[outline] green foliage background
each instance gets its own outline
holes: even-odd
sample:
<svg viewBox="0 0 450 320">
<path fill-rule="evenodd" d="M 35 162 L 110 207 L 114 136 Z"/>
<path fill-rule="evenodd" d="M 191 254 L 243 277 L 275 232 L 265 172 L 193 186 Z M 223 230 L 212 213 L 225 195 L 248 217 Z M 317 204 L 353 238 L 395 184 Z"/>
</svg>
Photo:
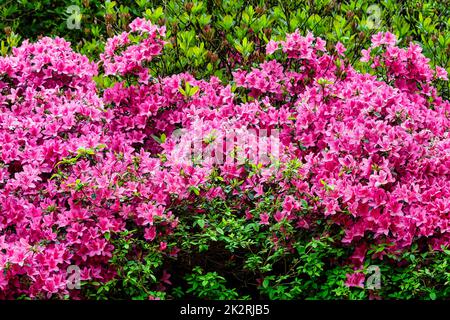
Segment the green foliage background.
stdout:
<svg viewBox="0 0 450 320">
<path fill-rule="evenodd" d="M 278 39 L 298 28 L 303 33 L 310 31 L 326 40 L 330 44 L 340 41 L 347 47 L 347 55 L 356 67 L 364 71 L 359 63 L 360 50 L 369 46 L 371 35 L 379 31 L 390 31 L 397 35 L 403 47 L 412 41 L 418 42 L 433 65 L 439 65 L 450 71 L 450 4 L 448 0 L 414 0 L 410 1 L 386 0 L 375 2 L 356 0 L 339 1 L 333 0 L 302 1 L 186 0 L 149 1 L 145 0 L 102 1 L 95 0 L 4 0 L 0 5 L 0 51 L 3 56 L 24 39 L 35 40 L 44 35 L 59 36 L 71 41 L 75 50 L 95 60 L 102 51 L 107 38 L 124 30 L 134 17 L 145 17 L 160 25 L 166 25 L 168 43 L 163 55 L 153 65 L 153 74 L 161 76 L 188 71 L 198 78 L 208 78 L 214 74 L 227 83 L 238 66 L 248 68 L 265 59 L 265 44 L 271 39 Z M 255 222 L 250 222 L 233 209 L 233 190 L 239 190 L 239 181 L 228 187 L 227 199 L 215 202 L 200 202 L 195 206 L 204 209 L 202 214 L 192 213 L 187 206 L 184 211 L 176 213 L 180 218 L 180 226 L 173 238 L 169 239 L 169 247 L 178 246 L 181 250 L 177 259 L 164 257 L 155 245 L 133 239 L 130 235 L 134 230 L 110 237 L 117 248 L 112 262 L 118 267 L 118 278 L 105 284 L 95 283 L 83 283 L 83 291 L 90 299 L 124 298 L 145 299 L 150 295 L 161 298 L 241 299 L 261 298 L 282 299 L 367 299 L 375 296 L 394 299 L 441 299 L 450 297 L 450 251 L 436 252 L 413 248 L 402 257 L 388 257 L 383 260 L 367 260 L 365 265 L 380 265 L 382 276 L 381 289 L 375 291 L 363 289 L 350 289 L 344 285 L 346 274 L 353 271 L 339 263 L 351 255 L 351 249 L 334 245 L 342 235 L 341 230 L 332 230 L 324 223 L 317 221 L 316 234 L 307 234 L 284 222 L 264 227 Z M 276 246 L 272 237 L 280 234 L 280 228 L 287 230 L 290 237 L 296 239 L 296 246 L 290 251 Z M 255 207 L 253 213 L 256 217 L 261 212 L 276 211 L 277 205 L 273 200 L 276 190 L 265 192 L 266 206 Z M 66 22 L 72 16 L 66 9 L 72 5 L 78 5 L 81 14 L 80 29 L 69 29 Z M 172 273 L 170 289 L 165 291 L 159 289 L 162 269 Z M 448 99 L 450 93 L 448 83 L 443 82 L 438 85 L 441 95 Z M 378 20 L 373 5 L 380 9 Z M 99 88 L 107 85 L 99 78 Z M 221 182 L 218 176 L 216 183 L 220 186 Z M 374 247 L 371 252 L 383 249 Z M 249 172 L 258 168 L 248 168 Z"/>
<path fill-rule="evenodd" d="M 169 43 L 157 69 L 158 74 L 164 75 L 188 71 L 199 77 L 218 76 L 223 80 L 229 80 L 236 61 L 230 53 L 240 53 L 249 68 L 253 63 L 264 59 L 264 46 L 270 38 L 281 38 L 287 33 L 298 29 L 303 33 L 310 31 L 331 43 L 342 42 L 347 48 L 347 55 L 358 65 L 360 50 L 368 46 L 372 33 L 388 30 L 396 34 L 401 41 L 400 45 L 407 45 L 411 40 L 420 43 L 433 64 L 450 70 L 450 0 L 412 0 L 408 1 L 396 0 L 373 1 L 359 0 L 346 1 L 330 0 L 268 0 L 189 0 L 124 0 L 110 1 L 88 0 L 4 0 L 0 6 L 0 29 L 5 31 L 0 37 L 3 42 L 1 53 L 5 54 L 11 45 L 17 44 L 16 34 L 23 39 L 36 39 L 42 35 L 58 35 L 72 42 L 77 50 L 91 57 L 96 57 L 103 49 L 104 42 L 107 37 L 126 29 L 129 22 L 136 17 L 145 17 L 167 27 Z M 78 6 L 81 14 L 80 29 L 68 29 L 67 22 L 72 13 L 66 10 L 73 5 Z M 449 89 L 448 85 L 440 91 L 448 98 Z"/>
</svg>

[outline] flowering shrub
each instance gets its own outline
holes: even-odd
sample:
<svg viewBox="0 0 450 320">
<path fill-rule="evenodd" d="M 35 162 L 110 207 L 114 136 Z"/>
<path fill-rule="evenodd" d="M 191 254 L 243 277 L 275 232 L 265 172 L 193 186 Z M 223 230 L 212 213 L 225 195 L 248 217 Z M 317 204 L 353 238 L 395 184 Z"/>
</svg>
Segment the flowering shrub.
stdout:
<svg viewBox="0 0 450 320">
<path fill-rule="evenodd" d="M 391 33 L 379 33 L 372 38 L 372 46 L 362 52 L 362 62 L 370 64 L 373 74 L 357 73 L 345 55 L 346 49 L 340 42 L 328 50 L 324 40 L 309 33 L 304 37 L 297 31 L 267 45 L 267 60 L 251 68 L 244 65 L 233 73 L 234 79 L 229 85 L 214 77 L 201 81 L 186 73 L 157 78 L 151 75 L 152 62 L 163 51 L 165 29 L 138 18 L 130 24 L 130 31 L 109 39 L 98 63 L 72 51 L 69 44 L 61 38 L 43 38 L 35 43 L 25 42 L 8 56 L 0 59 L 0 135 L 2 143 L 0 150 L 0 298 L 102 298 L 106 297 L 153 298 L 183 297 L 187 294 L 205 298 L 211 290 L 212 297 L 327 298 L 368 298 L 367 291 L 356 289 L 364 283 L 361 273 L 372 262 L 383 264 L 383 268 L 419 268 L 425 264 L 415 263 L 404 253 L 439 254 L 445 264 L 450 232 L 448 214 L 450 210 L 448 179 L 450 161 L 448 136 L 450 103 L 438 96 L 433 81 L 448 78 L 443 68 L 431 69 L 417 44 L 405 49 L 396 46 L 397 40 Z M 229 284 L 213 270 L 214 266 L 245 280 L 249 287 L 219 294 Z M 82 288 L 71 289 L 67 287 L 68 266 L 78 266 Z M 370 292 L 370 297 L 395 297 L 395 286 L 387 286 L 379 291 Z M 185 288 L 199 281 L 213 282 L 211 289 Z M 432 279 L 433 288 L 444 285 L 443 278 Z M 108 84 L 99 91 L 95 81 Z"/>
<path fill-rule="evenodd" d="M 420 0 L 409 1 L 387 0 L 383 2 L 350 0 L 343 1 L 315 0 L 313 5 L 307 1 L 300 0 L 282 1 L 240 0 L 223 0 L 211 2 L 198 0 L 160 0 L 156 1 L 136 0 L 105 1 L 93 0 L 36 0 L 31 1 L 3 1 L 0 5 L 0 38 L 0 54 L 4 55 L 22 39 L 37 40 L 39 36 L 51 34 L 62 37 L 73 44 L 74 50 L 96 60 L 104 50 L 105 39 L 113 36 L 115 31 L 128 31 L 129 22 L 138 17 L 144 17 L 159 25 L 167 26 L 167 45 L 157 64 L 157 74 L 161 76 L 188 71 L 199 78 L 209 78 L 212 74 L 223 80 L 230 80 L 234 67 L 244 61 L 248 66 L 265 60 L 264 48 L 271 37 L 279 40 L 298 29 L 302 35 L 309 31 L 322 36 L 330 43 L 341 42 L 347 48 L 346 56 L 357 70 L 364 69 L 357 61 L 361 48 L 368 47 L 372 35 L 380 31 L 390 31 L 399 37 L 401 46 L 408 46 L 411 41 L 418 42 L 423 48 L 425 56 L 430 57 L 432 66 L 439 65 L 449 70 L 450 38 L 446 36 L 450 29 L 448 22 L 450 9 L 446 1 Z M 448 82 L 439 82 L 435 83 L 441 95 L 448 99 L 449 91 Z"/>
</svg>

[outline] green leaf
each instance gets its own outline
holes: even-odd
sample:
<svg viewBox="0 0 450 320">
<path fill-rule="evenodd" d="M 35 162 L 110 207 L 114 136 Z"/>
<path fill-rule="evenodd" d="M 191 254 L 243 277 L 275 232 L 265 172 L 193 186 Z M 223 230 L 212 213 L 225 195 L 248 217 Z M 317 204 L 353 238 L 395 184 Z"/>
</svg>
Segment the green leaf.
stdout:
<svg viewBox="0 0 450 320">
<path fill-rule="evenodd" d="M 199 87 L 197 86 L 193 87 L 192 87 L 189 93 L 189 97 L 191 97 L 196 94 L 199 90 Z"/>
<path fill-rule="evenodd" d="M 233 17 L 229 15 L 225 15 L 222 20 L 221 25 L 225 30 L 227 30 L 231 28 L 233 24 Z"/>
<path fill-rule="evenodd" d="M 198 196 L 200 195 L 200 191 L 198 187 L 194 186 L 192 186 L 189 188 L 193 193 L 194 191 L 194 194 Z"/>
<path fill-rule="evenodd" d="M 205 220 L 201 219 L 200 219 L 196 221 L 197 225 L 201 228 L 203 229 L 205 225 Z"/>
</svg>

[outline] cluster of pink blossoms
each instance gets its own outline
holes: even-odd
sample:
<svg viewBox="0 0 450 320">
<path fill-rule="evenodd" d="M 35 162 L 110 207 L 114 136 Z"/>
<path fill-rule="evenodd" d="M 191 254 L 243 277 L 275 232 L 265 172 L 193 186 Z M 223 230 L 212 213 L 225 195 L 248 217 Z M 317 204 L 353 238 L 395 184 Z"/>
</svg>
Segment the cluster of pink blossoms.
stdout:
<svg viewBox="0 0 450 320">
<path fill-rule="evenodd" d="M 149 23 L 144 19 L 136 18 L 129 26 L 131 32 L 124 32 L 119 35 L 112 38 L 108 39 L 105 48 L 105 52 L 100 57 L 103 63 L 104 75 L 120 74 L 124 75 L 132 73 L 139 75 L 140 82 L 147 83 L 149 79 L 149 75 L 148 68 L 145 67 L 145 63 L 149 63 L 153 58 L 161 53 L 165 42 L 161 39 L 165 34 L 165 27 L 158 27 Z M 140 36 L 140 43 L 132 43 L 136 36 Z"/>
<path fill-rule="evenodd" d="M 374 36 L 372 47 L 363 52 L 363 59 L 386 72 L 387 82 L 373 75 L 357 73 L 345 60 L 345 48 L 339 43 L 331 53 L 325 50 L 325 41 L 310 34 L 305 37 L 296 32 L 280 42 L 271 41 L 267 48 L 269 56 L 276 56 L 250 71 L 236 70 L 234 84 L 252 98 L 243 100 L 230 85 L 224 85 L 216 78 L 197 80 L 187 73 L 149 80 L 148 63 L 164 49 L 164 30 L 138 18 L 129 27 L 142 39 L 132 45 L 128 32 L 110 39 L 98 65 L 71 50 L 70 45 L 62 39 L 44 38 L 33 44 L 25 42 L 10 55 L 0 59 L 0 231 L 0 298 L 23 296 L 42 298 L 80 295 L 79 291 L 67 289 L 67 268 L 72 265 L 80 267 L 82 281 L 104 282 L 115 277 L 116 271 L 110 262 L 114 247 L 105 235 L 124 231 L 131 222 L 140 230 L 137 236 L 155 244 L 165 254 L 175 257 L 179 248 L 166 246 L 166 242 L 179 222 L 175 213 L 187 204 L 195 206 L 197 197 L 225 199 L 224 188 L 237 178 L 241 183 L 233 192 L 243 199 L 237 208 L 242 215 L 266 225 L 287 219 L 307 233 L 320 218 L 345 229 L 342 245 L 355 248 L 348 263 L 359 269 L 371 244 L 392 243 L 380 254 L 401 252 L 420 240 L 437 250 L 450 243 L 450 188 L 449 184 L 450 164 L 450 102 L 441 100 L 432 84 L 433 79 L 448 77 L 442 68 L 430 69 L 418 46 L 412 45 L 407 50 L 396 47 L 396 38 L 387 32 Z M 182 161 L 173 154 L 179 140 L 172 134 L 179 128 L 198 136 L 214 138 L 204 144 L 205 149 L 229 132 L 249 129 L 279 132 L 279 151 L 276 161 L 261 163 L 261 171 L 249 173 L 244 165 L 235 161 Z M 276 186 L 279 205 L 257 216 L 253 215 L 268 186 Z M 107 77 L 121 76 L 113 86 L 99 93 L 93 80 L 99 64 Z M 222 177 L 223 187 L 209 182 L 212 171 Z M 301 163 L 295 174 L 285 175 L 293 161 Z M 198 89 L 190 96 L 181 93 L 186 84 Z M 250 146 L 243 151 L 254 165 Z M 126 76 L 136 78 L 134 82 L 118 81 Z M 232 150 L 225 149 L 227 159 L 233 159 Z M 306 213 L 303 203 L 309 204 Z"/>
</svg>

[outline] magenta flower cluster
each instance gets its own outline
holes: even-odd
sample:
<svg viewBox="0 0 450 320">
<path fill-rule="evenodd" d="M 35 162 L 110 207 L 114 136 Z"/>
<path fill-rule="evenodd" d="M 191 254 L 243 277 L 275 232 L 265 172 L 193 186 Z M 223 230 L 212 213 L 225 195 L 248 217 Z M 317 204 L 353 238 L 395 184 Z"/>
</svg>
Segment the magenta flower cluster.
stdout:
<svg viewBox="0 0 450 320">
<path fill-rule="evenodd" d="M 233 192 L 242 199 L 238 207 L 242 215 L 268 225 L 287 220 L 309 233 L 320 219 L 346 230 L 341 244 L 355 249 L 347 263 L 357 269 L 363 265 L 370 244 L 391 244 L 377 255 L 402 252 L 419 240 L 437 250 L 450 243 L 450 136 L 450 102 L 441 100 L 432 83 L 437 79 L 448 80 L 444 68 L 430 68 L 418 45 L 411 44 L 407 49 L 397 48 L 395 35 L 381 32 L 373 37 L 372 46 L 362 52 L 362 60 L 375 71 L 374 75 L 358 73 L 346 60 L 344 47 L 339 43 L 330 51 L 326 50 L 325 41 L 310 34 L 303 36 L 296 32 L 287 36 L 285 41 L 270 41 L 267 46 L 268 60 L 251 70 L 235 70 L 233 84 L 222 84 L 219 79 L 199 80 L 188 74 L 151 78 L 148 67 L 164 48 L 164 29 L 139 18 L 130 24 L 130 31 L 108 40 L 100 61 L 96 63 L 73 51 L 64 39 L 43 38 L 34 44 L 26 41 L 9 56 L 0 58 L 0 256 L 0 298 L 13 298 L 23 295 L 40 298 L 79 296 L 79 291 L 67 288 L 67 268 L 72 265 L 79 267 L 81 281 L 106 282 L 117 275 L 110 261 L 114 248 L 108 236 L 125 230 L 131 222 L 140 229 L 139 237 L 155 245 L 163 254 L 176 257 L 179 248 L 167 244 L 178 223 L 176 212 L 188 204 L 195 211 L 196 198 L 225 198 L 224 187 L 237 180 L 241 182 Z M 178 140 L 171 135 L 179 128 L 206 138 L 204 148 L 231 130 L 276 130 L 280 133 L 277 160 L 261 163 L 258 170 L 250 173 L 241 162 L 230 160 L 220 163 L 204 160 L 185 162 L 173 155 Z M 262 213 L 256 210 L 265 193 L 274 187 L 278 190 L 273 208 Z M 99 91 L 93 78 L 99 75 L 116 80 L 112 87 Z M 223 187 L 209 182 L 213 172 L 221 176 Z M 252 161 L 250 144 L 243 152 Z M 224 148 L 228 160 L 234 151 Z M 290 248 L 289 238 L 279 243 Z M 299 163 L 292 174 L 292 163 Z"/>
</svg>

